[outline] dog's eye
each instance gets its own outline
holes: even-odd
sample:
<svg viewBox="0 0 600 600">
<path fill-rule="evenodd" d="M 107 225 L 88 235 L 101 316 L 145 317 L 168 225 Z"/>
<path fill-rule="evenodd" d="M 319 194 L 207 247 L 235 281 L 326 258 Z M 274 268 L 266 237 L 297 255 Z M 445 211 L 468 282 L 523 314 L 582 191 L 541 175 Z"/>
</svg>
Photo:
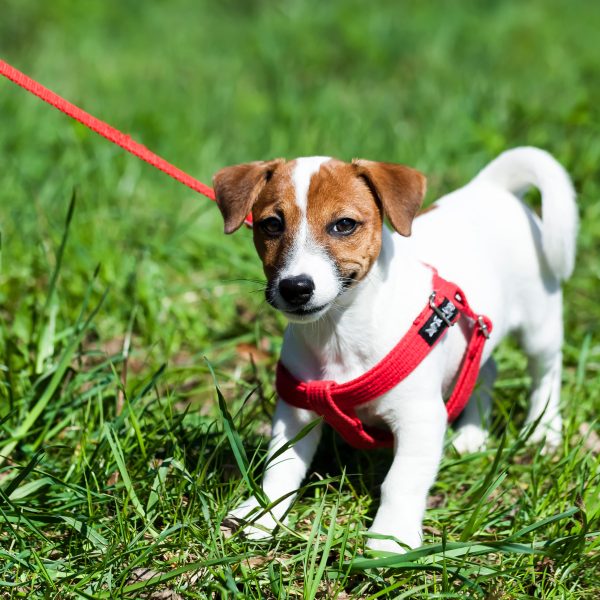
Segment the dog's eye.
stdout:
<svg viewBox="0 0 600 600">
<path fill-rule="evenodd" d="M 284 228 L 284 223 L 280 218 L 276 217 L 269 217 L 264 219 L 258 223 L 263 232 L 270 236 L 278 236 L 283 232 Z"/>
<path fill-rule="evenodd" d="M 348 218 L 343 218 L 330 225 L 329 232 L 334 235 L 348 235 L 354 232 L 357 226 L 357 222 L 355 220 Z"/>
</svg>

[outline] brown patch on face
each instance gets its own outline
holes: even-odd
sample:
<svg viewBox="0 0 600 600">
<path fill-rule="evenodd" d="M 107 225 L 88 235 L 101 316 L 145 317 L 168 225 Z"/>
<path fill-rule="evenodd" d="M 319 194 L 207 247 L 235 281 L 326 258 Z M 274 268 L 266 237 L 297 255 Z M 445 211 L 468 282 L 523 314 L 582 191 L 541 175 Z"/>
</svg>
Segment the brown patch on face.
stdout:
<svg viewBox="0 0 600 600">
<path fill-rule="evenodd" d="M 371 191 L 383 207 L 383 209 L 394 229 L 403 236 L 410 236 L 412 222 L 420 207 L 424 198 L 426 189 L 426 179 L 424 175 L 412 168 L 399 164 L 356 159 L 352 161 L 357 174 L 363 178 Z"/>
<path fill-rule="evenodd" d="M 312 176 L 308 194 L 307 217 L 310 231 L 315 242 L 326 251 L 335 263 L 346 287 L 354 281 L 360 281 L 366 276 L 381 251 L 382 212 L 364 180 L 357 175 L 353 165 L 337 160 L 330 160 L 322 165 L 319 172 Z M 356 229 L 349 235 L 337 235 L 332 232 L 333 225 L 342 219 L 351 219 L 357 223 Z"/>
<path fill-rule="evenodd" d="M 302 214 L 295 200 L 295 191 L 292 179 L 292 175 L 295 165 L 295 161 L 290 161 L 280 166 L 260 193 L 252 209 L 253 225 L 253 238 L 256 249 L 262 261 L 265 274 L 270 282 L 283 263 L 288 250 L 293 243 L 299 228 Z M 261 229 L 260 222 L 272 217 L 276 217 L 282 220 L 284 225 L 283 234 L 273 237 Z"/>
</svg>

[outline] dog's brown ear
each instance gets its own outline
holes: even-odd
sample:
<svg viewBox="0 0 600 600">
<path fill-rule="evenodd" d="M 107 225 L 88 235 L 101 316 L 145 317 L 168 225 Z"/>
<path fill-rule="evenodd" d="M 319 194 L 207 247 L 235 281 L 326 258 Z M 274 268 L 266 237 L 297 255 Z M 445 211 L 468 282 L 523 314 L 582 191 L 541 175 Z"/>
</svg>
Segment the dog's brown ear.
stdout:
<svg viewBox="0 0 600 600">
<path fill-rule="evenodd" d="M 224 219 L 224 233 L 230 234 L 236 231 L 243 223 L 247 215 L 251 212 L 252 208 L 264 186 L 271 177 L 277 166 L 283 163 L 283 158 L 269 161 L 257 161 L 223 168 L 213 176 L 213 186 L 215 191 L 216 201 Z"/>
<path fill-rule="evenodd" d="M 357 159 L 353 159 L 352 164 L 356 170 L 358 176 L 363 178 L 376 198 L 381 204 L 383 210 L 395 230 L 403 236 L 410 236 L 412 223 L 423 201 L 426 190 L 426 177 L 415 169 L 399 164 L 379 162 Z"/>
</svg>

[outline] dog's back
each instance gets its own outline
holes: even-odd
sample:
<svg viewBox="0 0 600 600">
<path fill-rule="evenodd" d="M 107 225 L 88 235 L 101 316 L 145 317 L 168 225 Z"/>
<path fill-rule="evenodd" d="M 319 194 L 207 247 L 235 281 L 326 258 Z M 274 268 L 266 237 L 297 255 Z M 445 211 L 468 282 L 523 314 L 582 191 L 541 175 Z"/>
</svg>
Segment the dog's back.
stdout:
<svg viewBox="0 0 600 600">
<path fill-rule="evenodd" d="M 443 275 L 460 282 L 476 309 L 490 315 L 500 336 L 520 329 L 523 324 L 543 319 L 548 297 L 560 292 L 560 281 L 568 278 L 573 270 L 577 224 L 577 211 L 573 187 L 567 174 L 560 164 L 546 152 L 536 148 L 524 147 L 505 152 L 483 169 L 469 184 L 439 200 L 435 209 L 418 218 L 413 227 L 414 242 L 422 259 L 435 265 Z M 532 185 L 540 190 L 542 198 L 542 216 L 541 220 L 520 198 Z"/>
<path fill-rule="evenodd" d="M 540 423 L 531 438 L 540 441 L 545 437 L 547 448 L 560 443 L 561 419 L 559 409 L 563 335 L 561 282 L 569 277 L 573 270 L 578 219 L 573 186 L 565 170 L 550 154 L 536 148 L 524 147 L 505 152 L 487 166 L 468 184 L 438 201 L 436 208 L 416 220 L 413 228 L 415 245 L 421 259 L 435 265 L 442 275 L 459 282 L 475 310 L 491 316 L 495 328 L 483 358 L 482 379 L 488 378 L 486 397 L 478 403 L 489 407 L 495 368 L 490 354 L 506 334 L 516 334 L 528 358 L 532 384 L 530 406 L 526 423 Z M 486 434 L 482 427 L 487 409 L 479 409 L 471 402 L 463 417 L 463 425 L 454 443 L 460 451 L 475 450 L 483 444 Z M 532 185 L 540 189 L 542 200 L 541 220 L 520 198 Z M 449 341 L 456 346 L 455 354 L 462 352 L 464 343 L 455 332 Z"/>
</svg>

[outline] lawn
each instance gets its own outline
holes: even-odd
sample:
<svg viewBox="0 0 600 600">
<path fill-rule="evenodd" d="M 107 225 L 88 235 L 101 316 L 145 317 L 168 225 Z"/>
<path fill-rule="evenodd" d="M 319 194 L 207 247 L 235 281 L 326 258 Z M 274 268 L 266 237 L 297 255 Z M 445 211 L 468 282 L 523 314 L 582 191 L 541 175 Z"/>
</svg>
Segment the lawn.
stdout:
<svg viewBox="0 0 600 600">
<path fill-rule="evenodd" d="M 545 456 L 519 436 L 528 387 L 524 358 L 511 342 L 500 348 L 493 435 L 488 451 L 461 457 L 448 445 L 425 521 L 425 546 L 401 557 L 365 553 L 363 536 L 376 511 L 380 484 L 391 458 L 389 452 L 358 453 L 328 432 L 285 528 L 264 542 L 250 542 L 219 527 L 226 514 L 260 480 L 273 405 L 273 373 L 284 325 L 259 292 L 262 272 L 247 230 L 225 238 L 217 207 L 3 80 L 0 84 L 0 588 L 2 598 L 60 598 L 600 598 L 600 177 L 600 63 L 598 59 L 599 4 L 583 0 L 423 2 L 196 0 L 95 2 L 3 0 L 0 12 L 0 57 L 127 133 L 206 183 L 219 167 L 249 160 L 316 154 L 405 162 L 429 175 L 428 202 L 463 183 L 501 150 L 525 143 L 548 149 L 568 168 L 578 189 L 581 221 L 576 272 L 565 288 L 566 333 L 563 386 L 564 444 L 555 455 Z"/>
</svg>

